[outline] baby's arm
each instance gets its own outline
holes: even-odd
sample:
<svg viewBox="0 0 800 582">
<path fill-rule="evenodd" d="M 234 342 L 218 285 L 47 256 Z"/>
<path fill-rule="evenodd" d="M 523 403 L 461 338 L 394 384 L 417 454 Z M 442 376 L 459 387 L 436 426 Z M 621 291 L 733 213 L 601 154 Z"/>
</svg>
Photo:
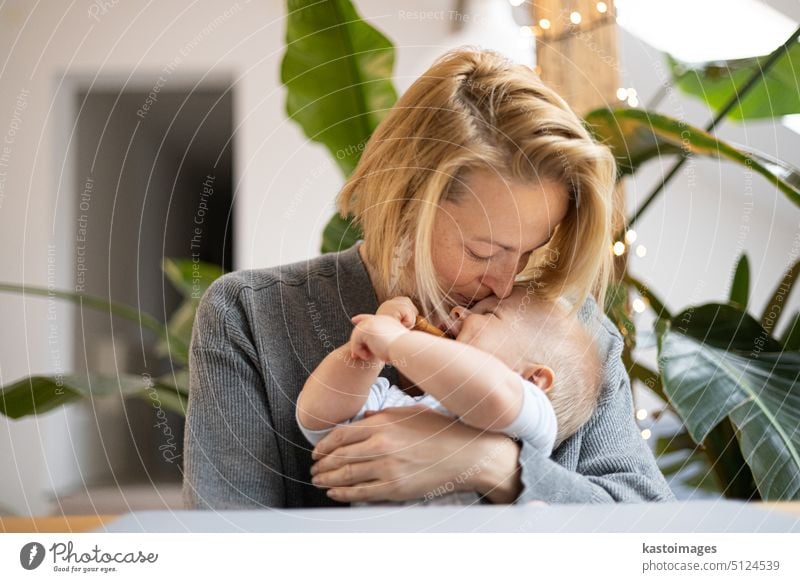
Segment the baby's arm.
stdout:
<svg viewBox="0 0 800 582">
<path fill-rule="evenodd" d="M 493 355 L 466 344 L 416 331 L 409 331 L 395 339 L 389 346 L 388 355 L 397 369 L 427 393 L 432 395 L 450 411 L 467 424 L 483 430 L 503 430 L 518 418 L 523 402 L 523 389 L 519 375 Z"/>
<path fill-rule="evenodd" d="M 297 404 L 297 419 L 303 427 L 313 431 L 327 429 L 356 415 L 365 403 L 372 385 L 376 380 L 383 366 L 383 362 L 353 358 L 351 354 L 350 341 L 327 355 L 308 378 L 298 397 Z"/>
<path fill-rule="evenodd" d="M 518 418 L 523 402 L 523 393 L 519 375 L 494 356 L 466 344 L 407 329 L 393 317 L 360 315 L 353 319 L 357 326 L 351 338 L 354 354 L 392 362 L 393 366 L 427 393 L 433 396 L 465 423 L 483 430 L 503 430 Z"/>
</svg>

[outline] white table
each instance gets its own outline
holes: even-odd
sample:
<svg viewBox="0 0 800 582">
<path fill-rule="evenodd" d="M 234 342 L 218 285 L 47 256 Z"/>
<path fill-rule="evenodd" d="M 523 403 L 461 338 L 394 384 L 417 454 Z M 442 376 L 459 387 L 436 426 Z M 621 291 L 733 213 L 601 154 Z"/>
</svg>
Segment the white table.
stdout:
<svg viewBox="0 0 800 582">
<path fill-rule="evenodd" d="M 800 517 L 767 505 L 723 500 L 637 504 L 569 505 L 537 506 L 476 506 L 472 507 L 444 506 L 419 507 L 385 506 L 346 508 L 234 510 L 218 511 L 144 511 L 129 513 L 94 530 L 98 532 L 161 533 L 184 532 L 332 532 L 548 532 L 581 533 L 604 532 L 678 533 L 741 532 L 800 533 Z"/>
</svg>

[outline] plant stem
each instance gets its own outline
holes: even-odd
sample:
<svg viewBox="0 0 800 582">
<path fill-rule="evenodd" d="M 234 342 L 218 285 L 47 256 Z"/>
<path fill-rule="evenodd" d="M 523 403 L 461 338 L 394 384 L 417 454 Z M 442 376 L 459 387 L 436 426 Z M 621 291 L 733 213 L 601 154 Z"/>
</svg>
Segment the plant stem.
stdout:
<svg viewBox="0 0 800 582">
<path fill-rule="evenodd" d="M 785 42 L 768 56 L 763 65 L 758 68 L 739 89 L 735 90 L 733 95 L 726 104 L 717 114 L 705 129 L 706 132 L 711 132 L 744 97 L 779 59 L 800 36 L 800 28 L 798 28 Z M 667 185 L 686 161 L 689 156 L 683 156 L 676 163 L 633 215 L 628 222 L 627 226 L 623 229 L 623 233 L 635 223 Z M 618 234 L 615 240 L 622 240 L 622 234 Z"/>
</svg>

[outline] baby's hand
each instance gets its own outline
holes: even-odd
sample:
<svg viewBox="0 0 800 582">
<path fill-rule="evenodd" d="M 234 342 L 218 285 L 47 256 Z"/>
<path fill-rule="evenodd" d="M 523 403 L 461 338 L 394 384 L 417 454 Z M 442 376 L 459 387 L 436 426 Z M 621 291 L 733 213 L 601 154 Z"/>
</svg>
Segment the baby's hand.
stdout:
<svg viewBox="0 0 800 582">
<path fill-rule="evenodd" d="M 385 362 L 389 361 L 389 347 L 394 340 L 409 331 L 398 320 L 390 316 L 380 315 L 361 314 L 353 317 L 351 321 L 356 325 L 350 338 L 351 354 L 353 358 L 367 360 L 379 360 Z"/>
<path fill-rule="evenodd" d="M 408 329 L 413 328 L 416 322 L 416 318 L 418 314 L 418 310 L 409 297 L 399 296 L 388 300 L 381 304 L 375 315 L 383 315 L 395 318 Z"/>
</svg>

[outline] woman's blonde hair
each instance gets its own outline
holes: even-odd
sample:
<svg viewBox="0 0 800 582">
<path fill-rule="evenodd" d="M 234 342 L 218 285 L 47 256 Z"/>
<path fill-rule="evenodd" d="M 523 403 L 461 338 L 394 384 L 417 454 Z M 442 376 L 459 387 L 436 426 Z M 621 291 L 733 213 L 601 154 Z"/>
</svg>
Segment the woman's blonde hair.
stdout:
<svg viewBox="0 0 800 582">
<path fill-rule="evenodd" d="M 517 281 L 535 281 L 543 299 L 569 296 L 576 311 L 590 294 L 594 294 L 601 306 L 611 269 L 612 198 L 616 174 L 615 161 L 608 148 L 596 143 L 567 103 L 525 66 L 513 62 L 495 51 L 463 47 L 444 54 L 408 88 L 370 137 L 358 165 L 340 192 L 337 208 L 343 217 L 351 215 L 363 233 L 367 261 L 378 277 L 379 292 L 388 296 L 407 295 L 415 299 L 424 315 L 446 320 L 452 303 L 438 283 L 432 261 L 433 220 L 442 201 L 457 201 L 470 171 L 492 170 L 510 182 L 532 184 L 547 180 L 563 184 L 571 199 L 566 216 L 554 231 L 551 241 L 532 255 L 527 266 L 517 275 Z"/>
</svg>

